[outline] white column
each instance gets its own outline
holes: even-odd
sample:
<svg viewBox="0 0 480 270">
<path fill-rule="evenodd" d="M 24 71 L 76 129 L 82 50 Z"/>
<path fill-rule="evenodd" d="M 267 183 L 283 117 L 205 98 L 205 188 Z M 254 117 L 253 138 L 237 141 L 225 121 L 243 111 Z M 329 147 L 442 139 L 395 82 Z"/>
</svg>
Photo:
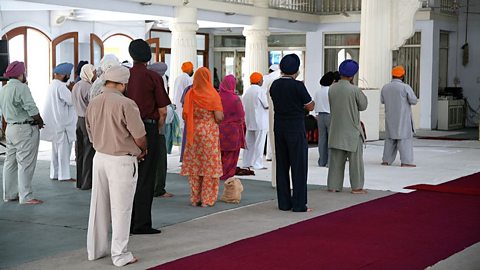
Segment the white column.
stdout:
<svg viewBox="0 0 480 270">
<path fill-rule="evenodd" d="M 359 86 L 366 89 L 364 92 L 368 98 L 368 106 L 367 110 L 361 113 L 361 119 L 365 124 L 368 140 L 378 140 L 379 136 L 380 94 L 381 87 L 391 80 L 392 56 L 392 49 L 398 49 L 414 32 L 414 17 L 416 10 L 421 6 L 419 0 L 362 0 L 361 23 Z"/>
<path fill-rule="evenodd" d="M 244 85 L 244 89 L 246 89 L 250 86 L 249 77 L 251 73 L 258 72 L 265 74 L 268 70 L 268 43 L 267 39 L 270 34 L 268 24 L 269 20 L 268 17 L 262 16 L 254 16 L 252 18 L 251 25 L 244 29 L 243 34 L 246 38 L 245 53 L 246 69 L 242 72 L 244 76 L 243 81 Z M 264 8 L 268 8 L 268 0 L 257 0 L 253 3 L 255 7 Z"/>
<path fill-rule="evenodd" d="M 188 7 L 176 7 L 176 17 L 169 28 L 172 32 L 171 47 L 171 59 L 169 67 L 170 73 L 170 81 L 169 79 L 170 89 L 173 89 L 175 80 L 181 73 L 181 64 L 188 61 L 193 63 L 196 70 L 197 67 L 197 47 L 196 32 L 199 27 L 197 23 L 197 9 Z M 170 91 L 170 97 L 174 98 L 174 91 Z"/>
</svg>

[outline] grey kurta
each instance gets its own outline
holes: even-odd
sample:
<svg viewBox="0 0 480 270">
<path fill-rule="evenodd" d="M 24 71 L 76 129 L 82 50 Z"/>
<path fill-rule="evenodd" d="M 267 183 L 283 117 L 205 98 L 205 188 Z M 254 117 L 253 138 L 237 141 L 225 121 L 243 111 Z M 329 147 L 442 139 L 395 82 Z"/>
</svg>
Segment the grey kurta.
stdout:
<svg viewBox="0 0 480 270">
<path fill-rule="evenodd" d="M 411 87 L 398 79 L 393 79 L 392 81 L 384 86 L 381 91 L 381 103 L 385 105 L 385 118 L 386 138 L 395 139 L 407 139 L 413 137 L 413 126 L 411 106 L 417 104 L 417 98 Z"/>
<path fill-rule="evenodd" d="M 341 191 L 343 187 L 343 180 L 346 160 L 349 159 L 349 173 L 352 190 L 356 190 L 363 189 L 364 181 L 364 173 L 363 154 L 362 150 L 364 134 L 360 124 L 360 116 L 359 111 L 363 111 L 367 108 L 368 102 L 367 98 L 363 92 L 357 87 L 344 80 L 340 80 L 339 82 L 332 85 L 329 91 L 329 98 L 331 114 L 331 118 L 329 138 L 329 147 L 330 151 L 329 162 L 329 168 L 327 184 L 329 190 L 336 191 Z"/>
<path fill-rule="evenodd" d="M 382 161 L 385 163 L 390 164 L 395 160 L 397 153 L 397 149 L 400 153 L 401 164 L 413 164 L 413 148 L 412 139 L 414 131 L 412 118 L 411 105 L 415 105 L 417 103 L 417 99 L 411 87 L 398 79 L 394 79 L 382 88 L 381 95 L 381 101 L 385 106 L 385 118 L 386 136 Z"/>
<path fill-rule="evenodd" d="M 337 83 L 335 83 L 330 87 L 329 94 L 329 99 L 331 114 L 330 134 L 328 144 L 329 148 L 333 148 L 351 152 L 356 152 L 358 144 L 358 137 L 360 136 L 364 137 L 363 131 L 360 124 L 360 118 L 359 111 L 366 110 L 368 103 L 366 95 L 356 86 L 345 80 L 341 80 Z"/>
</svg>

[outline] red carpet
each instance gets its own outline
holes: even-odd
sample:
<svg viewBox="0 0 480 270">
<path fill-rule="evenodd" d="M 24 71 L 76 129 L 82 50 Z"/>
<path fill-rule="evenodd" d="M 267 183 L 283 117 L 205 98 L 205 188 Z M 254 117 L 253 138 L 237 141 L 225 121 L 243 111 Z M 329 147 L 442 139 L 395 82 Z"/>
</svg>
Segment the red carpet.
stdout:
<svg viewBox="0 0 480 270">
<path fill-rule="evenodd" d="M 471 175 L 460 178 L 456 180 L 450 181 L 442 184 L 436 185 L 423 184 L 408 186 L 404 188 L 406 189 L 423 190 L 459 194 L 480 196 L 480 173 L 476 173 Z"/>
<path fill-rule="evenodd" d="M 456 141 L 473 140 L 471 139 L 465 138 L 447 137 L 443 137 L 425 136 L 421 136 L 419 137 L 415 137 L 418 139 L 435 140 L 441 140 L 452 141 Z"/>
<path fill-rule="evenodd" d="M 184 258 L 152 268 L 156 270 L 183 269 L 246 269 L 251 270 L 272 269 L 304 269 L 308 270 L 331 269 L 424 269 L 480 241 L 480 196 L 476 196 L 424 191 L 417 191 L 407 194 L 397 194 L 368 202 L 289 226 L 258 236 L 243 240 L 209 251 Z M 457 180 L 464 185 L 471 185 L 472 181 L 478 183 L 480 175 L 476 174 Z M 459 185 L 455 182 L 448 182 L 452 185 Z"/>
</svg>

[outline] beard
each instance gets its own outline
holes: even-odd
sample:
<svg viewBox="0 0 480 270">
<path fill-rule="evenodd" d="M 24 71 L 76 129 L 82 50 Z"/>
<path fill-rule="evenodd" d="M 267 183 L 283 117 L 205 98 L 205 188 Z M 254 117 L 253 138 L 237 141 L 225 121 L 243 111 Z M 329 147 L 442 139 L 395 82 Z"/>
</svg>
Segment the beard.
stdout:
<svg viewBox="0 0 480 270">
<path fill-rule="evenodd" d="M 62 82 L 66 83 L 66 81 L 67 83 L 70 78 L 70 76 L 65 76 L 62 80 Z"/>
</svg>

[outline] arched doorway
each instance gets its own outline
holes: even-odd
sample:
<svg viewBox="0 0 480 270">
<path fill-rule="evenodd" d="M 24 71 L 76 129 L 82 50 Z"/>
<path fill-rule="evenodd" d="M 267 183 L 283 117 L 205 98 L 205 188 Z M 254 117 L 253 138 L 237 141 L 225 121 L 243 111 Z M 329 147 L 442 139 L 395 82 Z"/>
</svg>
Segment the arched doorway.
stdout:
<svg viewBox="0 0 480 270">
<path fill-rule="evenodd" d="M 7 32 L 2 38 L 4 40 L 8 40 L 9 50 L 9 58 L 10 62 L 17 61 L 21 61 L 25 62 L 27 70 L 27 80 L 34 99 L 38 108 L 42 111 L 45 98 L 45 92 L 48 88 L 51 76 L 51 70 L 50 61 L 51 57 L 50 52 L 51 52 L 50 48 L 51 40 L 46 34 L 36 28 L 28 27 L 18 27 Z"/>
<path fill-rule="evenodd" d="M 129 36 L 124 34 L 122 34 L 118 33 L 110 36 L 105 39 L 103 43 L 104 47 L 104 54 L 113 54 L 118 58 L 120 62 L 127 60 L 131 63 L 133 63 L 133 61 L 129 54 L 128 49 L 130 42 L 134 39 Z"/>
</svg>

